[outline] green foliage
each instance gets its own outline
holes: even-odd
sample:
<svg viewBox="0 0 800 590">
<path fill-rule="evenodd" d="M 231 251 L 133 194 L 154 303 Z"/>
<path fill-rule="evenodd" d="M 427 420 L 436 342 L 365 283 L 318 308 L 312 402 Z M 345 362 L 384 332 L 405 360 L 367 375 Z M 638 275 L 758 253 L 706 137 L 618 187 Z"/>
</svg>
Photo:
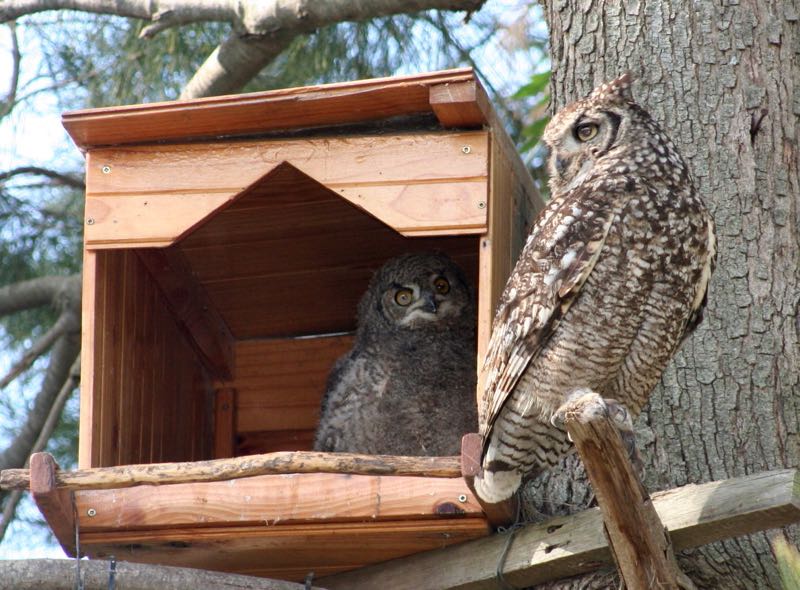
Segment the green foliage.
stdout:
<svg viewBox="0 0 800 590">
<path fill-rule="evenodd" d="M 526 152 L 537 146 L 549 119 L 546 113 L 550 98 L 549 87 L 550 71 L 534 74 L 529 83 L 521 87 L 511 98 L 519 100 L 526 100 L 533 105 L 529 108 L 530 120 L 522 131 L 523 142 L 520 147 L 520 152 Z"/>
</svg>

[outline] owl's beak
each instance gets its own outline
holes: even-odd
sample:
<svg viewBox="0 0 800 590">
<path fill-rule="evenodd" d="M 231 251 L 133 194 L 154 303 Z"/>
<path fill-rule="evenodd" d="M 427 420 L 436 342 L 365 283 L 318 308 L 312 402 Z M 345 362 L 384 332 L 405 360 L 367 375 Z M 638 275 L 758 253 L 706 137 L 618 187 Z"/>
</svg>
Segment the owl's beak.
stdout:
<svg viewBox="0 0 800 590">
<path fill-rule="evenodd" d="M 422 296 L 424 302 L 421 307 L 423 311 L 431 313 L 437 313 L 437 304 L 435 300 L 435 296 L 431 293 L 424 293 Z"/>
</svg>

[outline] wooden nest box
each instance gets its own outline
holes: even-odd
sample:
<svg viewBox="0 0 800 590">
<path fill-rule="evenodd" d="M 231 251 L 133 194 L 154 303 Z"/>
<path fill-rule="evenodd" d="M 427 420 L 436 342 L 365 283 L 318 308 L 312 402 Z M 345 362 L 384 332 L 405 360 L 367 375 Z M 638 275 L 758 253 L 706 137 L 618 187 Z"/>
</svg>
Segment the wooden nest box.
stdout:
<svg viewBox="0 0 800 590">
<path fill-rule="evenodd" d="M 533 185 L 471 69 L 187 101 L 78 111 L 64 114 L 64 126 L 86 155 L 86 185 L 80 445 L 80 468 L 191 461 L 287 450 L 310 450 L 321 398 L 330 365 L 351 346 L 357 303 L 374 271 L 391 257 L 408 251 L 444 250 L 465 269 L 478 294 L 479 359 L 487 343 L 494 309 L 525 234 L 524 220 L 537 202 Z M 488 522 L 462 479 L 295 474 L 212 482 L 80 491 L 75 493 L 81 552 L 90 556 L 195 567 L 298 580 L 313 570 L 317 577 L 486 535 Z"/>
</svg>

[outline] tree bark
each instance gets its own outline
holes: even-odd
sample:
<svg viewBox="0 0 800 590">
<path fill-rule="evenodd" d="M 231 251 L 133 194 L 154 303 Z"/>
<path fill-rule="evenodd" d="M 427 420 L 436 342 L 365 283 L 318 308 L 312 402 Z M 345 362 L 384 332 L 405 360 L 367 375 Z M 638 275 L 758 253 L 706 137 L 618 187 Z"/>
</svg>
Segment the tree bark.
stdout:
<svg viewBox="0 0 800 590">
<path fill-rule="evenodd" d="M 72 587 L 79 570 L 84 590 L 104 590 L 114 587 L 127 590 L 150 590 L 158 588 L 168 588 L 172 590 L 193 590 L 197 589 L 212 590 L 302 590 L 306 587 L 302 584 L 241 575 L 206 571 L 197 569 L 130 563 L 122 561 L 114 563 L 112 575 L 111 562 L 101 560 L 81 561 L 78 570 L 75 560 L 33 559 L 0 561 L 0 588 L 11 588 L 2 582 L 13 582 L 14 590 L 59 590 Z M 313 590 L 322 590 L 317 586 L 307 586 Z"/>
<path fill-rule="evenodd" d="M 596 3 L 589 0 L 545 0 L 544 9 L 550 32 L 553 75 L 551 85 L 554 110 L 587 93 L 598 83 L 630 70 L 638 78 L 633 95 L 665 128 L 691 166 L 697 187 L 716 217 L 720 252 L 703 324 L 685 344 L 665 372 L 637 426 L 637 436 L 647 468 L 646 486 L 652 491 L 795 465 L 800 461 L 800 370 L 798 303 L 800 296 L 800 154 L 797 146 L 800 109 L 800 21 L 796 3 L 747 0 L 740 3 L 676 0 L 661 2 Z M 700 588 L 737 589 L 781 587 L 765 533 L 706 546 L 680 555 L 680 564 Z M 560 468 L 542 476 L 527 490 L 529 503 L 545 514 L 574 512 L 584 506 L 590 494 L 579 462 L 573 455 Z M 608 588 L 608 581 L 586 578 L 546 586 L 550 588 Z M 797 542 L 799 529 L 793 526 L 788 533 Z"/>
</svg>

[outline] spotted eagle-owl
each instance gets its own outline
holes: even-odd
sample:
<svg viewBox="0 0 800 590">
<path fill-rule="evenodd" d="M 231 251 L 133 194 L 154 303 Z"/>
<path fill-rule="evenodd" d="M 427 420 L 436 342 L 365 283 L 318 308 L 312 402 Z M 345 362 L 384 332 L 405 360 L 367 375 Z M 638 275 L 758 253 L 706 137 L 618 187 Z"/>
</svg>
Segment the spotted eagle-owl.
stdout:
<svg viewBox="0 0 800 590">
<path fill-rule="evenodd" d="M 374 275 L 358 309 L 358 323 L 353 348 L 334 364 L 322 403 L 322 414 L 314 445 L 315 450 L 377 454 L 445 456 L 459 454 L 461 435 L 477 429 L 476 380 L 476 322 L 472 292 L 460 268 L 446 256 L 437 254 L 407 254 L 390 260 Z"/>
<path fill-rule="evenodd" d="M 574 102 L 555 115 L 542 136 L 549 150 L 551 201 L 538 218 L 501 297 L 483 367 L 479 430 L 483 437 L 482 476 L 476 480 L 477 493 L 487 502 L 499 502 L 513 495 L 525 478 L 555 465 L 571 446 L 565 430 L 557 425 L 558 408 L 574 394 L 587 389 L 617 401 L 634 416 L 638 415 L 668 362 L 684 338 L 700 321 L 716 253 L 713 219 L 695 191 L 687 165 L 663 130 L 633 99 L 629 73 L 596 88 L 587 98 Z"/>
</svg>

